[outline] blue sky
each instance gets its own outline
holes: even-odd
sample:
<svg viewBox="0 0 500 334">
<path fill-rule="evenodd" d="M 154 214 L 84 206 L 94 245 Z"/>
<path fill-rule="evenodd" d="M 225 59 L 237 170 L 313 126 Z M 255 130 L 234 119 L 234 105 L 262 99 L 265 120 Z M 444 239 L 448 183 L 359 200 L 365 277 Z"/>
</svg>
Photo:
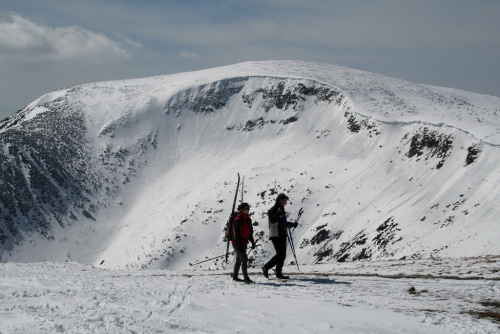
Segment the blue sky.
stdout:
<svg viewBox="0 0 500 334">
<path fill-rule="evenodd" d="M 369 71 L 419 83 L 463 89 L 484 94 L 500 96 L 500 0 L 432 0 L 348 0 L 254 0 L 250 1 L 196 0 L 143 0 L 139 1 L 117 0 L 1 0 L 0 5 L 0 119 L 9 116 L 43 94 L 55 89 L 86 82 L 143 77 L 196 70 L 254 60 L 286 60 L 293 59 L 329 63 Z"/>
</svg>

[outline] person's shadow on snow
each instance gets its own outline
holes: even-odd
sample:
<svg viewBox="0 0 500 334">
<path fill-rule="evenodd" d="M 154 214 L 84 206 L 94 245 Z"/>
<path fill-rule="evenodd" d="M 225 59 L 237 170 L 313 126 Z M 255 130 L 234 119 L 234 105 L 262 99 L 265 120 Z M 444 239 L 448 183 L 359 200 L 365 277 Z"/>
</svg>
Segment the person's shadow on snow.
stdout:
<svg viewBox="0 0 500 334">
<path fill-rule="evenodd" d="M 259 282 L 258 285 L 275 286 L 284 286 L 288 287 L 293 286 L 304 286 L 299 283 L 327 284 L 344 285 L 350 285 L 352 282 L 338 281 L 334 279 L 324 278 L 294 278 L 289 280 L 284 280 L 264 282 L 263 283 Z"/>
<path fill-rule="evenodd" d="M 306 282 L 312 283 L 315 284 L 326 284 L 345 285 L 350 285 L 351 283 L 352 282 L 338 281 L 334 279 L 324 278 L 295 278 L 297 279 L 293 279 L 293 281 Z"/>
</svg>

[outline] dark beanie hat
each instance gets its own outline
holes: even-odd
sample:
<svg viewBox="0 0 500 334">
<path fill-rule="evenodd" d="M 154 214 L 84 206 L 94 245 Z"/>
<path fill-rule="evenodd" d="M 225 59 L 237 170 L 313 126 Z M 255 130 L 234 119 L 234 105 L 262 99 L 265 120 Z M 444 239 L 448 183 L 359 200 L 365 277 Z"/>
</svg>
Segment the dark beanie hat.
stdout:
<svg viewBox="0 0 500 334">
<path fill-rule="evenodd" d="M 240 211 L 241 212 L 247 210 L 245 209 L 250 209 L 250 205 L 247 203 L 244 202 L 242 203 L 238 206 L 238 211 Z"/>
</svg>

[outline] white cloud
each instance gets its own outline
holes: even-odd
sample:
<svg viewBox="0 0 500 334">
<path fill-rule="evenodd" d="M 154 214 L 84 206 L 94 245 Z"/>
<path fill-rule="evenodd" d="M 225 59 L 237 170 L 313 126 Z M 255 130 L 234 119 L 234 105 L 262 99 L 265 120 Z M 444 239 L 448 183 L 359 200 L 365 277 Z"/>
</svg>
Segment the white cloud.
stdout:
<svg viewBox="0 0 500 334">
<path fill-rule="evenodd" d="M 199 59 L 200 57 L 197 53 L 189 51 L 182 51 L 178 53 L 178 57 L 180 58 L 191 59 Z"/>
<path fill-rule="evenodd" d="M 138 43 L 135 42 L 129 39 L 118 33 L 115 35 L 120 39 L 121 39 L 134 48 L 138 49 L 142 49 L 142 44 Z"/>
<path fill-rule="evenodd" d="M 118 61 L 131 58 L 134 51 L 139 50 L 142 46 L 123 37 L 125 44 L 110 39 L 102 34 L 93 32 L 78 26 L 59 27 L 53 28 L 36 24 L 18 15 L 12 15 L 12 23 L 0 21 L 0 61 L 29 62 L 54 61 L 72 61 L 96 63 L 102 63 Z"/>
</svg>

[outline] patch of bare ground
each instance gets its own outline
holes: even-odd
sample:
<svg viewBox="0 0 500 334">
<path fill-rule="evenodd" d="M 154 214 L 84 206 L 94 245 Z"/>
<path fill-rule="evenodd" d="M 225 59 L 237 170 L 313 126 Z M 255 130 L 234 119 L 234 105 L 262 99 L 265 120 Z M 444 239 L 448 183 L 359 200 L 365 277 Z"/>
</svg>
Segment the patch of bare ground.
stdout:
<svg viewBox="0 0 500 334">
<path fill-rule="evenodd" d="M 485 300 L 478 302 L 485 308 L 482 310 L 473 310 L 463 311 L 462 313 L 469 314 L 479 319 L 489 319 L 495 323 L 500 324 L 500 301 L 490 300 Z"/>
</svg>

